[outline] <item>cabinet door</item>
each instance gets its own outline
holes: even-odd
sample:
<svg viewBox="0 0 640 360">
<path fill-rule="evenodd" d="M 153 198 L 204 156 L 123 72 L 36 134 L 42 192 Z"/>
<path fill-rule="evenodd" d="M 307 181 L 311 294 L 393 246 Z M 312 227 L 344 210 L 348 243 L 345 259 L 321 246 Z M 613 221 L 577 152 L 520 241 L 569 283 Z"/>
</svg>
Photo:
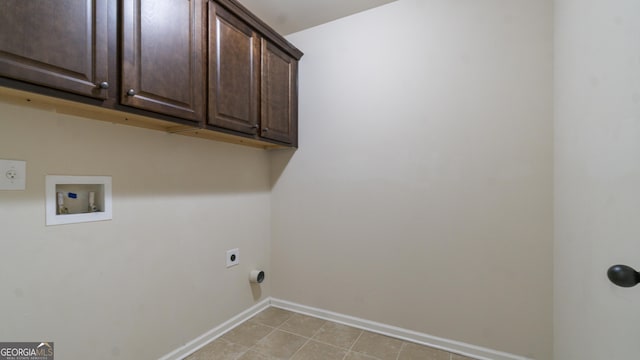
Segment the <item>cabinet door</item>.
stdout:
<svg viewBox="0 0 640 360">
<path fill-rule="evenodd" d="M 213 2 L 209 2 L 209 97 L 208 124 L 249 134 L 256 134 L 258 126 L 259 106 L 259 88 L 260 40 L 254 30 L 241 20 Z"/>
<path fill-rule="evenodd" d="M 298 62 L 293 58 L 268 41 L 263 39 L 262 44 L 262 51 L 261 116 L 261 133 L 262 137 L 287 143 L 297 146 L 297 68 Z"/>
<path fill-rule="evenodd" d="M 121 103 L 129 106 L 195 121 L 202 120 L 204 113 L 204 78 L 203 47 L 204 33 L 202 28 L 204 15 L 203 0 L 123 0 L 122 45 L 122 72 Z"/>
<path fill-rule="evenodd" d="M 66 0 L 44 1 L 0 0 L 0 76 L 6 77 L 105 100 L 108 95 L 108 82 L 107 2 L 103 0 Z"/>
</svg>

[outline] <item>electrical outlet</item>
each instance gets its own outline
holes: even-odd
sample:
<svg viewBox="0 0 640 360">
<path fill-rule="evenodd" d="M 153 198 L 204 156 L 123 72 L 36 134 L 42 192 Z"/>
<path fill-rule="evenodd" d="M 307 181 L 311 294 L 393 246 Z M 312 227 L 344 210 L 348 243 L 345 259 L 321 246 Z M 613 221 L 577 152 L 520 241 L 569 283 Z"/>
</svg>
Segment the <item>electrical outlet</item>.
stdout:
<svg viewBox="0 0 640 360">
<path fill-rule="evenodd" d="M 0 159 L 0 190 L 25 190 L 26 186 L 26 161 L 10 160 L 6 160 Z"/>
<path fill-rule="evenodd" d="M 234 266 L 239 264 L 239 250 L 240 249 L 237 248 L 229 250 L 226 253 L 226 264 L 227 268 L 230 267 Z"/>
</svg>

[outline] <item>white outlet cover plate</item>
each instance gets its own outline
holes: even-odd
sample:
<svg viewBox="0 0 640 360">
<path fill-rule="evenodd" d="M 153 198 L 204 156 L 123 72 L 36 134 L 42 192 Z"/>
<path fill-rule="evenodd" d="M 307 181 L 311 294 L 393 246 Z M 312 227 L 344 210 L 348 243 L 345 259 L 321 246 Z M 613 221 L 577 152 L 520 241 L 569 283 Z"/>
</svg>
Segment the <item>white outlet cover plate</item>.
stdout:
<svg viewBox="0 0 640 360">
<path fill-rule="evenodd" d="M 226 254 L 226 266 L 229 267 L 234 266 L 239 264 L 239 250 L 240 249 L 236 248 L 234 249 L 228 250 Z M 233 260 L 231 259 L 233 255 L 235 255 L 235 259 Z"/>
<path fill-rule="evenodd" d="M 0 190 L 26 190 L 26 161 L 0 159 Z"/>
</svg>

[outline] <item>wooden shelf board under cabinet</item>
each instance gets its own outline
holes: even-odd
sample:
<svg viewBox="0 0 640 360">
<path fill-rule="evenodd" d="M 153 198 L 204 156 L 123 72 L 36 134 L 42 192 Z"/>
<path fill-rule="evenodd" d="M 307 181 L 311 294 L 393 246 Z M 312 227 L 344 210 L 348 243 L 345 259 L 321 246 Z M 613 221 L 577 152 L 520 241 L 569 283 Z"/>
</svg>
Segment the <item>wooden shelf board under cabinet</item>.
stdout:
<svg viewBox="0 0 640 360">
<path fill-rule="evenodd" d="M 176 123 L 111 109 L 48 96 L 0 86 L 0 102 L 30 107 L 48 111 L 53 111 L 58 113 L 119 124 L 183 135 L 224 142 L 265 149 L 275 149 L 286 148 L 285 146 L 208 130 L 196 126 L 182 125 Z"/>
</svg>

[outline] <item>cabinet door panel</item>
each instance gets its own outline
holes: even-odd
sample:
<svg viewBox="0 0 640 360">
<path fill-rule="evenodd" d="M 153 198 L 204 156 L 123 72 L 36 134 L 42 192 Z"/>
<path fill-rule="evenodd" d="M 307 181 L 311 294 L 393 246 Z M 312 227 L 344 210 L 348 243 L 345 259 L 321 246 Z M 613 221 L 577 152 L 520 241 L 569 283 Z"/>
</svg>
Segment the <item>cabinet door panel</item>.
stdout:
<svg viewBox="0 0 640 360">
<path fill-rule="evenodd" d="M 261 123 L 261 137 L 297 145 L 297 61 L 270 42 L 263 40 L 262 45 L 262 92 Z"/>
<path fill-rule="evenodd" d="M 201 120 L 204 114 L 204 80 L 203 45 L 204 35 L 202 27 L 203 17 L 203 0 L 123 0 L 123 49 L 122 86 L 121 103 L 138 108 L 196 121 Z"/>
<path fill-rule="evenodd" d="M 259 60 L 260 44 L 258 36 L 249 26 L 227 11 L 214 3 L 210 1 L 209 20 L 209 108 L 208 124 L 250 134 L 257 134 L 259 104 Z"/>
<path fill-rule="evenodd" d="M 4 0 L 0 2 L 0 76 L 11 78 L 97 98 L 107 99 L 108 91 L 98 85 L 108 80 L 107 2 L 103 0 L 67 0 L 45 1 Z"/>
</svg>

